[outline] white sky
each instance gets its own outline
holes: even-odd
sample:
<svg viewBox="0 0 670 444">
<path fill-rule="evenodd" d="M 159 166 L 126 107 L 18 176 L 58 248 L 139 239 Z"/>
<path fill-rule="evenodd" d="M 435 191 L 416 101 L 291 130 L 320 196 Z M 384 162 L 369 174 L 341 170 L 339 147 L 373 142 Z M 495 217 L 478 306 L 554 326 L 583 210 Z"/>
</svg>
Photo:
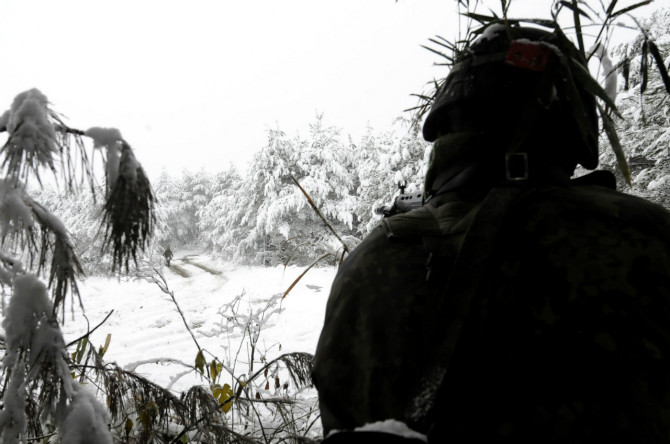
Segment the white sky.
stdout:
<svg viewBox="0 0 670 444">
<path fill-rule="evenodd" d="M 9 108 L 14 95 L 35 86 L 48 96 L 55 110 L 67 115 L 69 125 L 82 130 L 92 126 L 118 127 L 152 178 L 164 168 L 175 174 L 184 169 L 218 171 L 227 168 L 229 161 L 244 169 L 253 153 L 265 145 L 267 129 L 278 127 L 290 135 L 304 133 L 318 111 L 324 113 L 325 123 L 342 129 L 357 141 L 369 124 L 376 130 L 387 129 L 402 110 L 417 104 L 410 94 L 421 92 L 425 82 L 444 75 L 445 70 L 431 66 L 438 58 L 419 46 L 436 34 L 452 39 L 457 36 L 457 0 L 194 0 L 189 2 L 166 0 L 4 0 L 0 23 L 0 111 Z M 513 0 L 513 15 L 548 17 L 551 0 Z M 658 0 L 643 12 L 670 5 L 670 0 Z M 499 0 L 484 2 L 499 12 Z"/>
</svg>

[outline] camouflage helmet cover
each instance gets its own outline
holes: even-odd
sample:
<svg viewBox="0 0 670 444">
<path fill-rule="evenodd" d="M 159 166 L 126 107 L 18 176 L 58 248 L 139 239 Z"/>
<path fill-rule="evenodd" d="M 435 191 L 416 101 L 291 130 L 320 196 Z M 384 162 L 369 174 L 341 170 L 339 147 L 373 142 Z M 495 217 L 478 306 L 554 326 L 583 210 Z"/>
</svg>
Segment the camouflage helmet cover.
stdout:
<svg viewBox="0 0 670 444">
<path fill-rule="evenodd" d="M 428 141 L 434 141 L 443 134 L 464 130 L 487 131 L 498 133 L 527 131 L 532 139 L 543 140 L 539 145 L 554 144 L 557 148 L 549 155 L 565 157 L 590 169 L 596 168 L 598 161 L 598 125 L 595 97 L 579 84 L 574 84 L 575 88 L 570 88 L 573 79 L 566 67 L 570 65 L 565 61 L 570 58 L 585 67 L 587 63 L 574 46 L 559 31 L 549 32 L 539 28 L 494 24 L 489 26 L 458 58 L 437 94 L 423 127 L 423 136 Z M 581 104 L 582 115 L 575 115 L 575 101 Z M 535 122 L 524 121 L 531 117 Z"/>
</svg>

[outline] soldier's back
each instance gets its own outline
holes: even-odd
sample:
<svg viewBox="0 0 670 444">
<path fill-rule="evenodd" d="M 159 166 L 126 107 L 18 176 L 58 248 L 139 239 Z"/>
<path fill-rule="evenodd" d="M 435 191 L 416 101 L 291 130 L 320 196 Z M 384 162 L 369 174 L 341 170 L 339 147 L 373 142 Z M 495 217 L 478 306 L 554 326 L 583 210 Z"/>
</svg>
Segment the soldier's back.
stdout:
<svg viewBox="0 0 670 444">
<path fill-rule="evenodd" d="M 669 441 L 670 378 L 670 216 L 661 206 L 598 186 L 571 186 L 539 189 L 529 193 L 514 203 L 503 220 L 492 220 L 490 224 L 501 224 L 485 268 L 479 271 L 478 289 L 438 399 L 430 442 L 518 442 L 523 439 L 544 442 L 665 442 Z M 324 425 L 345 428 L 388 418 L 404 420 L 424 364 L 430 361 L 447 315 L 436 310 L 444 296 L 440 291 L 453 268 L 464 233 L 477 210 L 477 204 L 446 198 L 441 205 L 393 218 L 358 247 L 334 283 L 325 326 L 317 353 L 317 375 L 324 411 Z M 426 271 L 427 251 L 438 244 L 438 254 L 429 260 L 430 276 Z M 329 361 L 328 356 L 338 356 L 339 366 Z"/>
<path fill-rule="evenodd" d="M 670 291 L 670 217 L 666 210 L 647 201 L 596 186 L 541 189 L 520 200 L 504 223 L 486 273 L 485 285 L 479 291 L 456 350 L 440 400 L 444 419 L 434 436 L 454 436 L 459 441 L 475 439 L 515 442 L 522 440 L 549 442 L 668 442 L 670 438 Z"/>
</svg>

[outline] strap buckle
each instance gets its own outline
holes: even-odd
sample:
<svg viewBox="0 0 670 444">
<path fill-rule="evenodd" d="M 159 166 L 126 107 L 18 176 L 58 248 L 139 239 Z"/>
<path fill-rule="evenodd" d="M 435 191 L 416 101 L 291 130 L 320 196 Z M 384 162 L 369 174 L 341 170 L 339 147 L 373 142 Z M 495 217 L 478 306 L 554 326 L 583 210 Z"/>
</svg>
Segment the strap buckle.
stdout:
<svg viewBox="0 0 670 444">
<path fill-rule="evenodd" d="M 524 181 L 529 179 L 529 170 L 528 157 L 527 153 L 506 153 L 505 158 L 506 177 L 508 181 Z"/>
</svg>

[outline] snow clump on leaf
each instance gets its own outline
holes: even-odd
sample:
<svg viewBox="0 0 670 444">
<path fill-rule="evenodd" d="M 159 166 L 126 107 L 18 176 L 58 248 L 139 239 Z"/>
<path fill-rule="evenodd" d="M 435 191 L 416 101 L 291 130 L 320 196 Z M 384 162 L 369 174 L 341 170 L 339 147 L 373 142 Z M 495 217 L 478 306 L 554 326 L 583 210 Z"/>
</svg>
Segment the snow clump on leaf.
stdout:
<svg viewBox="0 0 670 444">
<path fill-rule="evenodd" d="M 18 436 L 25 433 L 27 426 L 27 419 L 25 413 L 26 407 L 25 380 L 23 371 L 19 368 L 15 368 L 5 390 L 4 403 L 3 409 L 0 412 L 0 439 L 3 444 L 18 443 Z"/>
<path fill-rule="evenodd" d="M 83 135 L 85 135 L 93 140 L 94 144 L 94 148 L 101 148 L 105 147 L 108 148 L 116 145 L 122 138 L 120 131 L 115 128 L 111 128 L 93 127 L 86 130 Z"/>
<path fill-rule="evenodd" d="M 48 297 L 46 286 L 33 274 L 27 274 L 14 278 L 14 294 L 11 299 L 5 318 L 2 323 L 6 336 L 7 351 L 4 360 L 5 367 L 12 367 L 21 348 L 26 351 L 30 346 L 39 323 L 47 321 L 53 311 L 53 306 Z"/>
<path fill-rule="evenodd" d="M 120 131 L 115 128 L 92 127 L 85 131 L 83 135 L 90 137 L 94 143 L 94 148 L 106 148 L 107 152 L 106 169 L 106 178 L 108 188 L 112 188 L 119 174 L 119 167 L 121 160 L 121 149 L 118 143 L 123 141 Z"/>
<path fill-rule="evenodd" d="M 4 113 L 0 121 L 0 128 L 6 129 L 10 136 L 2 150 L 6 156 L 3 166 L 6 166 L 11 174 L 25 173 L 28 167 L 36 171 L 39 166 L 48 166 L 53 170 L 53 154 L 57 152 L 58 146 L 55 129 L 50 119 L 51 112 L 48 107 L 48 98 L 37 89 L 31 89 L 16 96 L 9 111 Z"/>
<path fill-rule="evenodd" d="M 113 440 L 107 426 L 108 414 L 104 406 L 98 402 L 94 395 L 81 385 L 74 385 L 73 388 L 75 392 L 72 402 L 69 408 L 62 426 L 62 443 L 79 444 L 93 443 L 100 444 L 112 444 Z"/>
<path fill-rule="evenodd" d="M 24 227 L 33 227 L 33 221 L 32 212 L 30 208 L 26 203 L 23 198 L 24 193 L 22 189 L 16 187 L 7 180 L 0 180 L 0 232 L 3 237 L 17 232 Z"/>
</svg>

